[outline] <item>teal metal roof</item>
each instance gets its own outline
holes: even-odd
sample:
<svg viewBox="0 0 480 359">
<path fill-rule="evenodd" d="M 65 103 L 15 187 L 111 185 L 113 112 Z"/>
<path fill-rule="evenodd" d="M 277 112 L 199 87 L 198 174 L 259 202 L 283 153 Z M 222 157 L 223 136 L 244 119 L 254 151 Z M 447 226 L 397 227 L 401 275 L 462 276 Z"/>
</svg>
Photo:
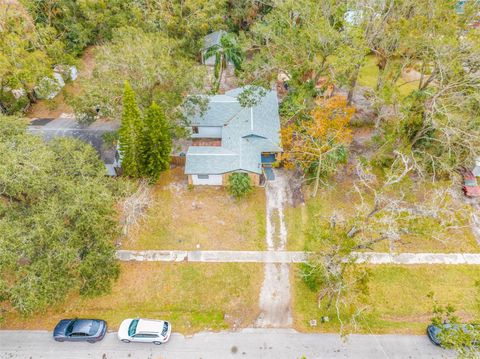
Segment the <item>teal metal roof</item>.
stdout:
<svg viewBox="0 0 480 359">
<path fill-rule="evenodd" d="M 220 41 L 223 35 L 227 34 L 224 30 L 220 30 L 211 33 L 207 35 L 203 38 L 203 44 L 201 50 L 202 51 L 204 51 L 216 45 L 220 45 Z"/>
<path fill-rule="evenodd" d="M 260 174 L 262 172 L 261 157 L 261 152 L 281 152 L 279 130 L 280 132 L 280 123 L 278 111 L 278 101 L 276 91 L 270 91 L 253 107 L 242 108 L 236 98 L 245 88 L 238 88 L 221 95 L 210 96 L 208 108 L 205 113 L 197 113 L 190 120 L 191 124 L 197 126 L 222 126 L 222 147 L 209 147 L 191 146 L 187 152 L 185 174 L 217 174 L 235 171 L 246 171 Z"/>
</svg>

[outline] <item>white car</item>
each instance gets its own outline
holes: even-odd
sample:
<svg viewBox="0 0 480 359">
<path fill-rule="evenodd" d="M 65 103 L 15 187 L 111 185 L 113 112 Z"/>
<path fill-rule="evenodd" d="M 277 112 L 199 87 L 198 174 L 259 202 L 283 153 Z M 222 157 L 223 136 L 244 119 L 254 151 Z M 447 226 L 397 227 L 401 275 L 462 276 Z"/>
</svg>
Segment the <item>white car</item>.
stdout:
<svg viewBox="0 0 480 359">
<path fill-rule="evenodd" d="M 125 343 L 134 342 L 138 342 L 153 343 L 159 345 L 168 341 L 171 333 L 171 325 L 168 321 L 145 319 L 126 319 L 122 322 L 118 331 L 118 339 Z"/>
</svg>

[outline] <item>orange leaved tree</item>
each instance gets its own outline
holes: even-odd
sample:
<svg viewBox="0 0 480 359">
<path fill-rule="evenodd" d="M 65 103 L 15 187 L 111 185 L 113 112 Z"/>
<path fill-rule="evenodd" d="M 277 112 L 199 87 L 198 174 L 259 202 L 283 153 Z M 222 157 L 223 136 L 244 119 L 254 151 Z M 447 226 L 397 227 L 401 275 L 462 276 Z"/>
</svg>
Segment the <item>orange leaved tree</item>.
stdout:
<svg viewBox="0 0 480 359">
<path fill-rule="evenodd" d="M 315 180 L 314 195 L 316 195 L 321 177 L 333 173 L 339 163 L 345 163 L 347 158 L 347 148 L 351 141 L 351 131 L 348 126 L 351 118 L 355 111 L 353 107 L 348 106 L 345 98 L 341 96 L 335 96 L 328 99 L 318 99 L 315 107 L 308 118 L 293 122 L 284 127 L 281 131 L 282 143 L 285 151 L 281 157 L 286 167 L 300 167 L 309 178 Z"/>
</svg>

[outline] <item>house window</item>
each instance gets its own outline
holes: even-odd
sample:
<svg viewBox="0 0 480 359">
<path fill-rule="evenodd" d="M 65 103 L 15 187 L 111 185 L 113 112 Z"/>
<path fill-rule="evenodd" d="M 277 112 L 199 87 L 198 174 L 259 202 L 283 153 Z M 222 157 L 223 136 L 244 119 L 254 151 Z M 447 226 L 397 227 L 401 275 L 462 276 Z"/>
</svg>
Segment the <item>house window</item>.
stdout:
<svg viewBox="0 0 480 359">
<path fill-rule="evenodd" d="M 207 180 L 209 179 L 209 175 L 197 175 L 197 177 L 198 179 Z"/>
<path fill-rule="evenodd" d="M 199 132 L 198 126 L 193 126 L 192 129 L 192 133 L 194 134 L 198 134 Z"/>
</svg>

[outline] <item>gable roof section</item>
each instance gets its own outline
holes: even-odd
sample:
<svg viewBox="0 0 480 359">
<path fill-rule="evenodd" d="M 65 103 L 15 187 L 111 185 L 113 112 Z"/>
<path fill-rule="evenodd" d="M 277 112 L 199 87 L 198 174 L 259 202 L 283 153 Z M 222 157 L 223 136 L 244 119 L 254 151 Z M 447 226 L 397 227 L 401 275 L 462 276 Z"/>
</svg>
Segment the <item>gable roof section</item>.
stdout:
<svg viewBox="0 0 480 359">
<path fill-rule="evenodd" d="M 203 38 L 203 44 L 201 50 L 202 51 L 204 51 L 216 45 L 220 44 L 221 37 L 227 33 L 223 30 L 219 30 L 211 33 L 207 35 Z"/>
<path fill-rule="evenodd" d="M 187 153 L 185 174 L 217 174 L 235 171 L 246 171 L 261 174 L 261 152 L 281 152 L 279 132 L 281 127 L 278 112 L 278 101 L 276 91 L 269 91 L 254 107 L 242 108 L 237 99 L 238 95 L 243 92 L 244 88 L 238 88 L 221 95 L 210 96 L 208 108 L 204 114 L 197 113 L 189 120 L 193 126 L 222 126 L 222 147 L 190 147 Z"/>
<path fill-rule="evenodd" d="M 239 114 L 243 109 L 234 97 L 223 95 L 215 95 L 213 96 L 205 96 L 209 101 L 207 110 L 203 113 L 199 110 L 189 119 L 192 126 L 222 126 Z"/>
<path fill-rule="evenodd" d="M 223 148 L 224 147 L 206 146 L 191 146 L 187 152 L 186 174 L 220 174 L 236 170 L 238 165 L 239 160 L 238 155 Z M 188 173 L 187 171 L 188 166 Z"/>
</svg>

